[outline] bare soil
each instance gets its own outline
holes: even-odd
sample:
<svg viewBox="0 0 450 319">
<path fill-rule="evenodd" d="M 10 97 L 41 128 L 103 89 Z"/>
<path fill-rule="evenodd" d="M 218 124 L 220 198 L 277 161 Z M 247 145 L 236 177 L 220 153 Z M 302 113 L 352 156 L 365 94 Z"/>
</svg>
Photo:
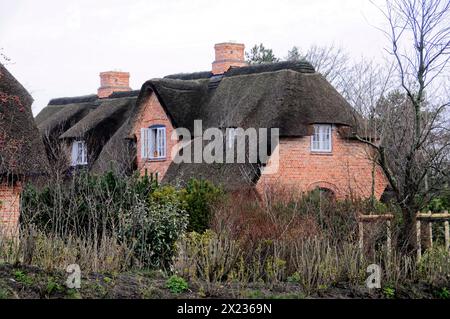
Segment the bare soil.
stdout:
<svg viewBox="0 0 450 319">
<path fill-rule="evenodd" d="M 101 299 L 157 299 L 178 298 L 182 299 L 203 298 L 254 298 L 261 299 L 265 298 L 278 299 L 292 298 L 296 299 L 311 298 L 336 298 L 340 299 L 357 298 L 367 298 L 371 299 L 380 298 L 449 298 L 446 292 L 450 291 L 450 284 L 447 283 L 438 287 L 429 285 L 425 283 L 411 283 L 401 287 L 370 290 L 363 286 L 354 286 L 344 283 L 307 293 L 301 289 L 299 285 L 294 283 L 280 283 L 273 285 L 261 284 L 243 285 L 239 284 L 209 285 L 205 283 L 189 283 L 189 289 L 182 293 L 172 293 L 166 286 L 167 278 L 163 273 L 156 271 L 140 272 L 131 272 L 116 274 L 106 274 L 93 273 L 82 275 L 81 289 L 68 289 L 65 284 L 68 275 L 63 271 L 48 271 L 30 266 L 2 264 L 0 268 L 0 299 Z"/>
</svg>

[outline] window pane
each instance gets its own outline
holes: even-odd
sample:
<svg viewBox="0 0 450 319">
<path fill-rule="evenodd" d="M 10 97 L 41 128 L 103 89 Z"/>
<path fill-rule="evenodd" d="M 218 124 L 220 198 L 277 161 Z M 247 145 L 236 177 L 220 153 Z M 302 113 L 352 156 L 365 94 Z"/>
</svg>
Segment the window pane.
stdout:
<svg viewBox="0 0 450 319">
<path fill-rule="evenodd" d="M 313 151 L 323 151 L 327 152 L 331 151 L 331 125 L 314 125 L 314 132 L 312 138 L 311 147 Z"/>
<path fill-rule="evenodd" d="M 162 131 L 161 136 L 162 134 L 161 140 L 162 138 L 162 143 L 161 148 L 162 148 L 161 152 L 161 156 L 164 157 L 166 156 L 166 130 L 164 126 L 162 129 L 161 127 L 161 133 Z"/>
<path fill-rule="evenodd" d="M 72 144 L 72 153 L 71 160 L 72 166 L 82 165 L 86 165 L 88 163 L 87 156 L 87 146 L 85 142 L 83 141 L 74 141 Z"/>
<path fill-rule="evenodd" d="M 161 128 L 161 156 L 164 157 L 166 156 L 166 130 L 165 128 Z"/>
<path fill-rule="evenodd" d="M 330 135 L 331 127 L 329 126 L 327 126 L 326 129 L 325 141 L 324 146 L 325 150 L 329 151 L 330 149 L 331 151 L 331 133 Z"/>
<path fill-rule="evenodd" d="M 83 156 L 83 164 L 87 164 L 87 146 L 85 142 L 82 142 Z"/>
<path fill-rule="evenodd" d="M 158 148 L 158 157 L 162 157 L 163 150 L 162 139 L 163 135 L 162 134 L 162 130 L 160 129 L 158 129 L 158 141 L 157 139 L 158 146 L 157 144 Z"/>
<path fill-rule="evenodd" d="M 157 135 L 156 137 L 157 130 L 153 128 L 149 130 L 150 134 L 149 139 L 149 144 L 150 158 L 154 158 L 158 155 L 154 154 L 157 152 L 157 145 L 156 141 Z"/>
<path fill-rule="evenodd" d="M 150 133 L 149 143 L 150 155 L 149 157 L 154 159 L 157 158 L 161 158 L 166 156 L 166 131 L 165 127 L 154 127 L 149 129 Z"/>
<path fill-rule="evenodd" d="M 78 143 L 77 141 L 76 145 L 77 149 L 77 161 L 76 159 L 77 164 L 80 164 L 82 161 L 82 148 L 79 141 Z"/>
</svg>

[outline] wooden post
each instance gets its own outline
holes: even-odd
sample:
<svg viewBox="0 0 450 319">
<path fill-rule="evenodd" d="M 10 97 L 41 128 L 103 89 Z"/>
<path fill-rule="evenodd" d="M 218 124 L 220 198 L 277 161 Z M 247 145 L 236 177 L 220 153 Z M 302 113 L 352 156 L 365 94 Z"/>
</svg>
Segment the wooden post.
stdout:
<svg viewBox="0 0 450 319">
<path fill-rule="evenodd" d="M 447 219 L 444 223 L 445 235 L 445 244 L 446 250 L 449 250 L 450 248 L 450 240 L 449 236 L 450 238 L 449 232 L 450 234 L 449 227 L 449 222 Z"/>
<path fill-rule="evenodd" d="M 358 224 L 359 228 L 359 247 L 361 251 L 361 253 L 363 253 L 364 243 L 364 238 L 363 240 L 364 234 L 363 222 L 360 221 Z"/>
<path fill-rule="evenodd" d="M 448 251 L 450 248 L 450 231 L 448 225 L 448 218 L 444 223 L 445 241 L 445 247 Z M 448 215 L 448 211 L 444 211 L 444 214 Z"/>
<path fill-rule="evenodd" d="M 417 247 L 417 262 L 419 262 L 421 258 L 421 224 L 420 220 L 417 220 L 416 223 L 416 229 Z"/>
<path fill-rule="evenodd" d="M 431 220 L 429 223 L 428 221 L 428 225 L 429 241 L 429 247 L 430 249 L 433 248 L 433 235 L 432 226 L 433 224 Z"/>
<path fill-rule="evenodd" d="M 389 220 L 387 220 L 387 251 L 388 261 L 390 261 L 391 253 L 391 221 Z"/>
</svg>

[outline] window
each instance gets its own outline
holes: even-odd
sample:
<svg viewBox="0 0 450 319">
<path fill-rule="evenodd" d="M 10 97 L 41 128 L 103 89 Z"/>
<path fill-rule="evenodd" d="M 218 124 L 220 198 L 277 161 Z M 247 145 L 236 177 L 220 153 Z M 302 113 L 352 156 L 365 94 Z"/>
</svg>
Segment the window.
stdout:
<svg viewBox="0 0 450 319">
<path fill-rule="evenodd" d="M 72 166 L 85 165 L 89 164 L 88 163 L 87 156 L 87 147 L 85 141 L 74 141 L 72 145 Z"/>
<path fill-rule="evenodd" d="M 325 187 L 316 187 L 311 193 L 311 194 L 315 200 L 317 200 L 320 202 L 324 202 L 322 201 L 328 202 L 336 200 L 336 196 L 333 190 L 330 189 Z"/>
<path fill-rule="evenodd" d="M 322 125 L 314 125 L 314 132 L 311 138 L 311 151 L 318 152 L 331 152 L 332 149 L 331 144 L 331 136 L 332 126 L 330 125 L 326 125 L 320 124 Z"/>
<path fill-rule="evenodd" d="M 141 157 L 144 159 L 162 159 L 166 157 L 166 130 L 165 126 L 157 125 L 159 126 L 153 126 L 149 128 L 141 128 Z"/>
</svg>

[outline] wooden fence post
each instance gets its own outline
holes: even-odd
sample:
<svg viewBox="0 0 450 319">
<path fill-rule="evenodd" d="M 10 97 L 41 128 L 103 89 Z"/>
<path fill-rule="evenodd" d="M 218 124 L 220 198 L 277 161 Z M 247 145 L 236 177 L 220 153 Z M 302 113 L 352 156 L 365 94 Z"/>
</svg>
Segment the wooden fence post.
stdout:
<svg viewBox="0 0 450 319">
<path fill-rule="evenodd" d="M 387 251 L 388 259 L 390 262 L 391 252 L 391 221 L 389 220 L 387 220 Z"/>
<path fill-rule="evenodd" d="M 419 262 L 421 258 L 421 224 L 420 220 L 417 220 L 416 223 L 416 229 L 417 247 L 417 262 Z"/>
<path fill-rule="evenodd" d="M 433 248 L 433 228 L 432 226 L 433 224 L 431 220 L 429 223 L 428 221 L 428 226 L 429 230 L 428 228 L 429 238 L 429 248 Z"/>
<path fill-rule="evenodd" d="M 447 252 L 450 248 L 450 238 L 449 221 L 447 220 L 446 219 L 444 223 L 445 239 L 445 245 Z M 445 211 L 444 214 L 448 214 L 448 211 Z"/>
</svg>

